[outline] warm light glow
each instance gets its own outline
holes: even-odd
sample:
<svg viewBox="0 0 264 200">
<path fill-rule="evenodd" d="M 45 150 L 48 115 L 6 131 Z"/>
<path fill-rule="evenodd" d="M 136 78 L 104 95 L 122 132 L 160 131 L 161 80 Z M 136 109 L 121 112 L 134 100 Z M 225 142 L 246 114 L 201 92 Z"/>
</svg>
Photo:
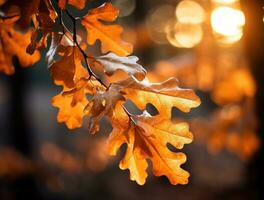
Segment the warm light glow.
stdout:
<svg viewBox="0 0 264 200">
<path fill-rule="evenodd" d="M 150 15 L 148 19 L 147 20 L 148 25 L 152 26 L 155 31 L 160 32 L 164 32 L 166 23 L 169 20 L 173 17 L 174 8 L 171 5 L 165 4 L 157 7 L 150 12 Z"/>
<path fill-rule="evenodd" d="M 226 43 L 233 43 L 241 39 L 243 32 L 242 28 L 245 23 L 245 17 L 242 11 L 235 9 L 227 7 L 222 6 L 217 8 L 212 12 L 211 19 L 211 21 L 212 27 L 215 33 L 219 34 L 224 37 L 223 41 Z"/>
<path fill-rule="evenodd" d="M 150 11 L 147 18 L 146 23 L 150 37 L 155 43 L 157 43 L 162 44 L 167 43 L 165 31 L 165 29 L 167 22 L 173 18 L 174 18 L 174 7 L 168 4 L 164 4 L 156 7 Z"/>
<path fill-rule="evenodd" d="M 217 3 L 226 4 L 236 3 L 238 0 L 213 0 L 213 2 Z"/>
<path fill-rule="evenodd" d="M 173 23 L 171 22 L 166 28 L 167 40 L 168 38 L 169 43 L 173 45 L 173 46 L 185 48 L 191 48 L 198 44 L 201 40 L 203 35 L 203 31 L 202 30 L 201 25 L 197 24 L 182 24 L 178 22 L 176 24 L 175 22 Z"/>
<path fill-rule="evenodd" d="M 181 2 L 178 5 L 176 9 L 176 14 L 175 12 L 178 21 L 182 23 L 188 23 L 195 24 L 204 22 L 205 14 L 204 10 L 197 2 L 189 0 L 185 0 Z"/>
</svg>

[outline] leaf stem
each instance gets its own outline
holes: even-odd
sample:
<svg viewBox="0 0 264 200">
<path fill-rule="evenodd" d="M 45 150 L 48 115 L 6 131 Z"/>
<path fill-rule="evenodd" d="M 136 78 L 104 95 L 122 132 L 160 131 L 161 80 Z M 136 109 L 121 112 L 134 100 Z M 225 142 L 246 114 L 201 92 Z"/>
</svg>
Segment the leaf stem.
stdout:
<svg viewBox="0 0 264 200">
<path fill-rule="evenodd" d="M 125 112 L 131 121 L 135 124 L 136 124 L 136 122 L 133 118 L 133 114 L 130 113 L 124 105 L 122 105 L 122 107 Z"/>
<path fill-rule="evenodd" d="M 87 60 L 88 59 L 93 57 L 88 56 L 85 52 L 81 47 L 79 43 L 78 44 L 77 35 L 76 21 L 80 19 L 79 17 L 74 17 L 66 8 L 65 10 L 66 13 L 72 21 L 73 25 L 73 41 L 74 43 L 77 47 L 81 53 L 84 59 L 86 67 L 91 78 L 92 75 L 99 83 L 100 83 L 106 88 L 108 88 L 108 86 L 104 83 L 102 79 L 95 74 L 91 68 Z M 60 23 L 64 28 L 65 26 L 63 22 L 62 15 L 62 11 L 60 8 Z"/>
</svg>

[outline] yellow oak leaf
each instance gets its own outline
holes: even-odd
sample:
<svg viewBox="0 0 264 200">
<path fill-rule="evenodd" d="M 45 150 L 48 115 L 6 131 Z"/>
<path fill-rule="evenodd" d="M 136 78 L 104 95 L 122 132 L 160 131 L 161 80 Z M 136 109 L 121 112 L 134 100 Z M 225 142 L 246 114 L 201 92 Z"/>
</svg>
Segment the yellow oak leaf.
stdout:
<svg viewBox="0 0 264 200">
<path fill-rule="evenodd" d="M 200 101 L 199 97 L 195 94 L 193 90 L 179 88 L 177 79 L 171 78 L 163 82 L 159 83 L 151 83 L 146 79 L 139 81 L 132 77 L 120 82 L 115 83 L 123 87 L 122 91 L 125 93 L 124 95 L 126 99 L 133 101 L 141 110 L 145 109 L 147 103 L 150 103 L 155 106 L 161 115 L 170 118 L 171 116 L 171 110 L 173 106 L 184 112 L 189 112 L 191 108 L 196 107 L 200 105 Z"/>
</svg>

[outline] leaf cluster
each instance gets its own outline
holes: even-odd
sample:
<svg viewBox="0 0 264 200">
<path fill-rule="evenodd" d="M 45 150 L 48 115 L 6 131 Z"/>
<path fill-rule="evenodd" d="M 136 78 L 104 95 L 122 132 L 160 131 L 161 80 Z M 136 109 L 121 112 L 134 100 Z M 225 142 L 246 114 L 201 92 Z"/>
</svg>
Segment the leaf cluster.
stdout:
<svg viewBox="0 0 264 200">
<path fill-rule="evenodd" d="M 175 123 L 171 122 L 171 109 L 175 107 L 184 112 L 189 112 L 191 108 L 199 106 L 200 100 L 192 90 L 178 88 L 178 79 L 172 78 L 160 83 L 150 83 L 146 77 L 146 70 L 139 64 L 137 56 L 129 56 L 132 52 L 132 46 L 121 39 L 122 27 L 113 23 L 117 18 L 119 11 L 110 3 L 106 3 L 96 8 L 90 9 L 84 17 L 74 17 L 67 8 L 70 4 L 80 10 L 85 7 L 85 0 L 59 0 L 54 3 L 49 0 L 30 1 L 30 10 L 19 3 L 20 12 L 14 16 L 7 18 L 3 17 L 0 22 L 1 30 L 0 62 L 1 70 L 8 74 L 14 73 L 11 61 L 12 56 L 17 56 L 22 65 L 29 65 L 35 62 L 39 57 L 39 48 L 49 48 L 46 57 L 47 65 L 55 84 L 62 87 L 62 91 L 52 98 L 52 105 L 59 109 L 57 117 L 58 122 L 64 122 L 69 129 L 81 128 L 84 117 L 88 118 L 88 129 L 91 134 L 95 134 L 99 131 L 101 118 L 105 117 L 111 122 L 113 129 L 109 136 L 108 143 L 108 152 L 114 156 L 123 144 L 127 146 L 125 156 L 120 162 L 120 169 L 130 169 L 130 179 L 141 185 L 145 183 L 147 176 L 148 159 L 152 162 L 154 175 L 159 176 L 166 175 L 172 184 L 184 184 L 188 182 L 189 173 L 180 167 L 186 160 L 185 154 L 181 152 L 172 152 L 168 147 L 168 143 L 181 150 L 184 145 L 192 142 L 193 137 L 186 122 Z M 34 27 L 27 33 L 20 36 L 12 26 L 20 16 L 21 24 L 33 22 Z M 98 39 L 101 44 L 102 56 L 93 56 L 86 46 L 93 46 Z M 126 73 L 127 77 L 117 81 L 107 82 L 105 77 L 111 76 L 120 70 Z M 131 101 L 142 111 L 141 115 L 132 114 L 125 106 L 126 101 Z M 158 115 L 152 116 L 146 109 L 146 104 L 152 104 L 159 111 Z M 79 37 L 77 27 L 78 23 L 86 29 L 86 41 Z M 72 21 L 72 30 L 68 29 L 64 22 L 65 15 Z M 21 44 L 23 49 L 12 47 L 14 42 Z M 95 71 L 99 68 L 103 69 L 103 74 L 99 76 Z M 47 45 L 47 38 L 51 38 L 51 44 Z M 24 17 L 19 13 L 25 13 Z"/>
</svg>

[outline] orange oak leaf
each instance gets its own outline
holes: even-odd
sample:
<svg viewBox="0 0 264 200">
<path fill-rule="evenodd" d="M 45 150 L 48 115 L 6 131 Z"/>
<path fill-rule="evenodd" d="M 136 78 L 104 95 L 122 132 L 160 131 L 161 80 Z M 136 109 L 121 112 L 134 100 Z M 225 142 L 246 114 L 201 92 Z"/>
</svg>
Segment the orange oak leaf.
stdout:
<svg viewBox="0 0 264 200">
<path fill-rule="evenodd" d="M 51 65 L 50 70 L 53 78 L 56 85 L 61 85 L 67 88 L 74 88 L 76 83 L 79 79 L 87 77 L 88 75 L 87 71 L 84 69 L 81 62 L 81 58 L 79 54 L 79 50 L 73 47 L 68 47 L 72 49 L 67 49 L 71 52 L 69 54 L 65 54 L 60 60 Z"/>
<path fill-rule="evenodd" d="M 121 26 L 117 25 L 106 25 L 101 22 L 101 21 L 112 22 L 117 18 L 119 11 L 114 7 L 113 7 L 111 3 L 106 3 L 95 9 L 90 10 L 87 15 L 83 17 L 81 21 L 82 25 L 87 29 L 87 40 L 88 44 L 93 45 L 98 38 L 101 42 L 101 51 L 104 53 L 111 51 L 121 56 L 125 56 L 130 54 L 132 51 L 132 46 L 129 44 L 121 40 L 121 36 L 120 36 L 123 30 Z"/>
<path fill-rule="evenodd" d="M 121 129 L 120 126 L 114 127 L 108 141 L 108 150 L 111 155 L 115 155 L 122 144 L 126 142 L 127 146 L 126 154 L 119 164 L 121 169 L 130 169 L 130 179 L 135 181 L 142 186 L 145 183 L 147 176 L 146 170 L 148 166 L 146 159 L 150 159 L 153 166 L 153 174 L 156 176 L 166 175 L 172 184 L 187 184 L 189 175 L 189 173 L 179 167 L 186 161 L 186 156 L 182 152 L 177 153 L 170 151 L 167 146 L 168 143 L 172 144 L 175 148 L 179 149 L 183 148 L 184 144 L 188 144 L 192 142 L 192 134 L 189 130 L 189 127 L 187 123 L 174 123 L 167 119 L 164 119 L 159 116 L 151 116 L 145 111 L 141 116 L 132 116 L 132 124 L 126 129 Z"/>
<path fill-rule="evenodd" d="M 67 4 L 69 4 L 79 9 L 83 9 L 85 6 L 86 0 L 59 0 L 58 3 L 59 8 L 64 9 L 65 9 Z"/>
<path fill-rule="evenodd" d="M 88 78 L 88 73 L 86 69 L 82 65 L 83 56 L 82 56 L 80 51 L 74 44 L 70 35 L 66 33 L 62 34 L 61 32 L 57 34 L 52 34 L 52 38 L 50 48 L 47 54 L 47 59 L 48 67 L 51 72 L 55 84 L 60 85 L 64 87 L 64 89 L 70 89 L 74 88 L 76 83 L 83 78 Z"/>
<path fill-rule="evenodd" d="M 63 91 L 52 99 L 52 105 L 60 109 L 59 110 L 57 117 L 58 122 L 65 122 L 65 123 L 69 129 L 79 128 L 82 124 L 82 120 L 85 115 L 83 111 L 85 107 L 88 103 L 86 96 L 87 93 L 91 93 L 91 86 L 87 87 L 88 80 L 89 76 L 87 71 L 82 65 L 82 57 L 79 49 L 75 46 L 73 46 L 73 43 L 70 37 L 66 34 L 53 34 L 50 48 L 47 54 L 47 61 L 55 84 L 58 85 L 63 86 Z M 54 58 L 59 55 L 59 60 Z"/>
<path fill-rule="evenodd" d="M 85 116 L 84 109 L 89 102 L 86 97 L 86 93 L 92 93 L 92 86 L 88 84 L 88 80 L 83 77 L 89 76 L 87 72 L 81 65 L 81 61 L 75 58 L 73 54 L 55 63 L 51 68 L 52 73 L 55 83 L 59 85 L 63 85 L 64 89 L 59 95 L 55 96 L 52 100 L 52 105 L 59 108 L 59 111 L 57 117 L 58 122 L 64 122 L 70 130 L 71 129 L 77 128 L 81 126 L 83 117 Z M 76 49 L 72 52 L 77 51 Z"/>
<path fill-rule="evenodd" d="M 59 111 L 57 117 L 57 121 L 61 123 L 64 122 L 66 122 L 65 123 L 69 129 L 72 129 L 81 127 L 82 123 L 82 118 L 83 120 L 84 115 L 83 111 L 85 107 L 88 103 L 88 101 L 85 97 L 80 100 L 74 105 L 72 105 L 73 97 L 74 96 L 67 95 L 63 95 L 63 93 L 61 93 L 52 98 L 52 105 L 59 108 Z"/>
<path fill-rule="evenodd" d="M 100 88 L 102 86 L 95 80 L 89 80 L 84 78 L 80 78 L 76 83 L 74 88 L 67 90 L 64 86 L 64 90 L 59 94 L 52 99 L 52 105 L 59 108 L 59 111 L 57 117 L 58 122 L 65 122 L 65 123 L 69 129 L 73 129 L 81 127 L 83 117 L 87 115 L 87 114 L 84 109 L 87 109 L 87 105 L 90 105 L 90 103 L 86 96 L 87 94 L 94 95 L 96 92 L 95 86 L 96 87 Z M 78 77 L 80 73 L 78 70 L 75 72 L 75 76 Z M 95 103 L 98 104 L 98 102 Z"/>
<path fill-rule="evenodd" d="M 145 75 L 146 75 L 146 71 L 141 65 L 137 63 L 138 59 L 138 57 L 134 56 L 122 57 L 115 55 L 117 54 L 111 53 L 106 54 L 108 55 L 104 55 L 96 58 L 96 60 L 100 62 L 103 66 L 104 70 L 106 74 L 111 76 L 112 75 L 118 70 L 122 70 L 131 76 L 135 76 L 137 78 L 141 80 L 144 79 Z"/>
<path fill-rule="evenodd" d="M 126 99 L 130 99 L 132 101 L 141 109 L 145 109 L 147 103 L 150 103 L 156 107 L 160 114 L 169 118 L 171 117 L 171 110 L 173 106 L 184 112 L 189 112 L 191 108 L 194 108 L 200 105 L 200 101 L 199 97 L 195 94 L 193 90 L 179 88 L 177 79 L 171 78 L 163 82 L 159 83 L 151 83 L 146 79 L 139 81 L 132 77 L 130 78 L 116 83 L 124 88 L 121 90 L 125 93 L 124 95 Z"/>
<path fill-rule="evenodd" d="M 31 40 L 31 42 L 27 48 L 27 52 L 31 54 L 37 49 L 44 47 L 47 47 L 47 39 L 48 37 L 51 33 L 55 23 L 56 17 L 57 19 L 57 14 L 50 0 L 46 0 L 44 1 L 40 1 L 38 8 L 32 16 L 32 20 L 35 28 L 32 35 Z"/>
<path fill-rule="evenodd" d="M 6 13 L 6 11 L 10 12 L 10 10 L 13 14 L 14 10 L 20 17 L 19 21 L 16 23 L 20 24 L 18 25 L 24 29 L 27 29 L 31 21 L 31 18 L 33 14 L 37 12 L 40 1 L 41 0 L 30 0 L 26 1 L 14 0 L 7 0 L 3 6 L 3 9 Z"/>
<path fill-rule="evenodd" d="M 17 31 L 13 28 L 13 24 L 17 21 L 19 17 L 18 16 L 14 16 L 5 20 L 6 19 L 1 19 L 0 22 L 0 70 L 9 75 L 13 74 L 15 70 L 12 61 L 13 56 L 17 57 L 22 67 L 26 67 L 31 65 L 38 61 L 40 57 L 40 56 L 39 52 L 35 52 L 34 54 L 30 55 L 26 53 L 26 48 L 30 42 L 30 39 L 32 34 L 32 30 L 30 30 L 25 33 L 24 34 Z"/>
</svg>

